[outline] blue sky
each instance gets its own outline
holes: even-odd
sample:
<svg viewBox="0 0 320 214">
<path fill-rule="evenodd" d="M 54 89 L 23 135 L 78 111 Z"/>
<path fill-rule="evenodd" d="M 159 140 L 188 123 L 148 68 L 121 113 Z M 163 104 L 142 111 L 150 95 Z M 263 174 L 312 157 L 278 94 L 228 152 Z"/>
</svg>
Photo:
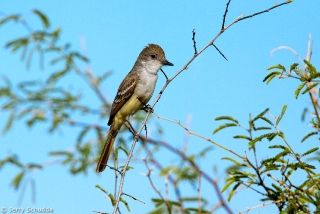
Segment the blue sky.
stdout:
<svg viewBox="0 0 320 214">
<path fill-rule="evenodd" d="M 212 131 L 221 124 L 213 119 L 222 115 L 232 115 L 245 125 L 251 112 L 254 116 L 269 107 L 275 116 L 280 114 L 283 105 L 288 104 L 287 112 L 280 125 L 288 140 L 296 151 L 304 151 L 300 141 L 305 134 L 311 131 L 306 122 L 301 122 L 301 113 L 304 108 L 310 106 L 308 96 L 301 96 L 297 101 L 294 96 L 294 91 L 299 83 L 293 79 L 274 80 L 267 86 L 262 81 L 267 73 L 266 67 L 280 63 L 288 67 L 298 59 L 287 50 L 277 51 L 272 58 L 269 51 L 281 45 L 293 47 L 303 59 L 306 53 L 308 36 L 311 32 L 314 45 L 312 63 L 319 68 L 320 33 L 319 24 L 320 2 L 316 0 L 298 1 L 253 18 L 237 23 L 220 36 L 215 43 L 229 60 L 224 60 L 212 46 L 201 55 L 180 75 L 169 85 L 155 109 L 156 114 L 185 123 L 188 115 L 192 115 L 191 130 L 208 137 L 242 154 L 248 145 L 232 139 L 233 134 L 240 132 L 225 131 L 212 136 Z M 193 55 L 192 30 L 196 30 L 197 46 L 199 50 L 210 41 L 220 30 L 226 1 L 190 1 L 186 3 L 175 1 L 64 1 L 60 0 L 36 1 L 17 1 L 1 0 L 0 5 L 1 11 L 7 14 L 21 13 L 33 28 L 41 27 L 41 24 L 31 11 L 36 8 L 45 13 L 50 19 L 52 28 L 62 27 L 61 44 L 71 41 L 73 49 L 82 51 L 81 38 L 85 39 L 87 55 L 90 59 L 90 66 L 95 74 L 101 74 L 109 69 L 114 73 L 104 82 L 103 91 L 108 100 L 112 101 L 120 82 L 130 70 L 142 48 L 151 42 L 162 46 L 169 61 L 174 63 L 175 67 L 164 67 L 166 74 L 170 76 L 179 70 Z M 53 163 L 51 166 L 32 175 L 36 182 L 36 204 L 31 204 L 30 187 L 28 185 L 21 207 L 52 207 L 58 213 L 90 213 L 94 210 L 111 212 L 111 208 L 101 192 L 94 188 L 97 183 L 112 191 L 113 186 L 112 171 L 96 176 L 93 169 L 87 176 L 79 175 L 70 177 L 66 168 Z M 17 153 L 23 162 L 48 162 L 48 151 L 72 148 L 78 130 L 66 127 L 58 133 L 48 136 L 46 126 L 38 126 L 28 130 L 21 121 L 15 124 L 9 133 L 0 137 L 0 159 L 11 153 Z M 0 75 L 9 77 L 15 83 L 24 80 L 44 80 L 50 72 L 50 65 L 40 71 L 36 59 L 28 71 L 19 59 L 19 54 L 12 54 L 3 46 L 8 40 L 28 33 L 21 25 L 10 23 L 0 28 L 0 60 L 1 66 Z M 147 171 L 142 164 L 130 172 L 126 178 L 130 181 L 125 186 L 125 191 L 146 202 L 146 206 L 127 198 L 133 213 L 144 213 L 151 210 L 153 206 L 149 198 L 156 196 L 143 174 Z M 20 193 L 9 186 L 11 179 L 19 171 L 9 165 L 0 171 L 0 206 L 15 207 Z M 279 2 L 270 0 L 262 1 L 248 0 L 244 1 L 231 1 L 227 18 L 227 25 L 242 13 L 246 15 L 263 10 Z M 181 149 L 185 133 L 179 126 L 160 120 L 153 120 L 163 128 L 165 134 L 160 138 Z M 214 165 L 218 168 L 221 182 L 226 177 L 224 170 L 229 164 L 220 158 L 231 155 L 216 147 L 200 165 L 209 169 Z M 259 196 L 249 190 L 244 190 L 235 196 L 229 205 L 235 212 L 259 204 Z M 66 86 L 83 93 L 87 102 L 99 102 L 88 88 L 82 88 L 83 84 L 80 80 L 65 82 Z M 209 143 L 195 137 L 189 137 L 189 151 L 199 151 L 208 146 Z M 159 92 L 165 81 L 164 75 L 160 74 L 155 93 Z M 216 199 L 213 190 L 205 190 L 206 197 Z M 260 210 L 262 214 L 276 211 L 272 206 Z M 164 154 L 160 157 L 169 163 L 175 161 Z M 308 141 L 309 145 L 318 146 L 318 142 L 313 139 Z M 1 121 L 5 120 L 9 114 L 0 112 Z M 259 153 L 259 158 L 267 158 L 270 154 Z M 106 125 L 107 121 L 87 121 L 101 123 Z M 163 182 L 159 180 L 158 185 L 163 187 Z M 222 209 L 217 213 L 225 213 Z M 155 126 L 149 124 L 150 129 Z"/>
</svg>

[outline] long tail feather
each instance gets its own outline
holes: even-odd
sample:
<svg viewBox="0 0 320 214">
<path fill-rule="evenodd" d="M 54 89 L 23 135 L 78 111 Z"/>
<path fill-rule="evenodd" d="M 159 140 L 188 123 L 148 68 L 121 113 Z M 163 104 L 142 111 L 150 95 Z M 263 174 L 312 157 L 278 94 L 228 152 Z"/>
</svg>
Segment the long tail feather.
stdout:
<svg viewBox="0 0 320 214">
<path fill-rule="evenodd" d="M 100 157 L 99 161 L 97 165 L 96 172 L 99 173 L 103 171 L 106 167 L 109 156 L 111 153 L 114 143 L 116 137 L 118 133 L 118 130 L 113 130 L 112 127 L 111 127 L 107 137 L 107 139 Z"/>
</svg>

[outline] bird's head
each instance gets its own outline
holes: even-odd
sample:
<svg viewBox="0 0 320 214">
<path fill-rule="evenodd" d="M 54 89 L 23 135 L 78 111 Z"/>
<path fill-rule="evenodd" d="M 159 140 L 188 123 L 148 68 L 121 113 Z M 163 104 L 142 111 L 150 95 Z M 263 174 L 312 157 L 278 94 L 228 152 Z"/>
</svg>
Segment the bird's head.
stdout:
<svg viewBox="0 0 320 214">
<path fill-rule="evenodd" d="M 159 45 L 154 44 L 150 44 L 144 48 L 140 54 L 138 58 L 138 61 L 140 61 L 145 65 L 149 67 L 155 67 L 156 71 L 157 71 L 164 65 L 172 66 L 174 65 L 170 62 L 166 60 L 166 58 L 165 54 L 163 50 Z"/>
</svg>

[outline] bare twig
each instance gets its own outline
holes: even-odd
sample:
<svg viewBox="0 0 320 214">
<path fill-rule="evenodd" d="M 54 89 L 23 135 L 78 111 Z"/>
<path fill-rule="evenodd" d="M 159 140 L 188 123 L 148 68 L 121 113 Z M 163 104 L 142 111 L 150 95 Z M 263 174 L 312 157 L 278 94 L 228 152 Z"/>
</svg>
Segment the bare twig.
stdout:
<svg viewBox="0 0 320 214">
<path fill-rule="evenodd" d="M 166 179 L 168 179 L 174 188 L 175 191 L 174 192 L 178 200 L 181 201 L 181 193 L 179 187 L 176 185 L 175 185 L 177 182 L 173 177 L 171 174 L 171 172 L 170 170 L 166 176 Z M 148 155 L 148 159 L 150 159 L 150 160 L 160 172 L 163 168 L 163 166 L 157 161 L 152 152 L 151 152 L 146 144 L 143 144 L 143 146 L 146 151 Z M 183 201 L 180 206 L 182 210 L 184 210 L 183 205 Z M 169 192 L 167 192 L 167 200 L 171 199 L 168 196 Z M 142 138 L 144 142 L 149 140 L 146 140 Z M 166 191 L 168 191 L 167 187 L 166 186 Z"/>
<path fill-rule="evenodd" d="M 106 165 L 106 166 L 115 171 L 121 174 L 122 172 L 116 168 L 108 165 Z"/>
<path fill-rule="evenodd" d="M 168 179 L 169 177 L 171 172 L 168 172 L 165 176 L 165 182 L 166 196 L 166 200 L 168 200 L 169 202 L 170 198 L 169 190 Z"/>
<path fill-rule="evenodd" d="M 308 39 L 308 47 L 305 59 L 310 62 L 311 60 L 312 55 L 313 51 L 312 53 L 313 47 L 313 41 L 311 40 L 312 36 L 312 35 L 310 32 Z"/>
<path fill-rule="evenodd" d="M 169 201 L 165 200 L 161 193 L 157 188 L 156 190 L 155 184 L 154 186 L 153 182 L 151 178 L 151 175 L 152 169 L 148 166 L 147 159 L 145 158 L 143 159 L 148 170 L 148 173 L 146 175 L 148 178 L 152 188 L 153 188 L 155 192 L 157 192 L 162 201 L 164 202 L 167 207 L 169 213 L 171 213 L 172 207 L 171 209 L 171 205 L 167 202 Z"/>
<path fill-rule="evenodd" d="M 167 76 L 163 70 L 164 69 L 160 68 L 161 71 L 164 75 L 167 81 L 168 81 L 168 77 Z"/>
<path fill-rule="evenodd" d="M 138 201 L 144 204 L 146 203 L 137 198 L 123 192 L 122 194 L 132 198 L 133 199 Z"/>
<path fill-rule="evenodd" d="M 243 213 L 247 213 L 251 210 L 256 209 L 258 208 L 267 206 L 281 202 L 281 200 L 277 200 L 279 201 L 274 201 L 269 203 L 265 203 L 249 208 L 246 209 L 246 210 L 238 212 L 239 214 Z"/>
<path fill-rule="evenodd" d="M 217 143 L 212 140 L 201 135 L 189 130 L 188 128 L 183 125 L 178 121 L 172 120 L 161 116 L 155 113 L 152 114 L 154 114 L 160 119 L 168 121 L 174 123 L 178 125 L 184 129 L 191 135 L 193 135 L 203 139 L 223 149 L 235 155 L 243 160 L 245 160 L 245 157 L 242 156 L 232 150 Z"/>
<path fill-rule="evenodd" d="M 196 42 L 195 37 L 196 33 L 194 28 L 192 31 L 193 36 L 192 36 L 194 51 L 195 56 L 197 53 Z"/>
<path fill-rule="evenodd" d="M 228 61 L 228 60 L 225 56 L 218 48 L 215 44 L 213 44 L 213 48 L 214 46 L 215 48 L 223 57 L 225 59 Z"/>
<path fill-rule="evenodd" d="M 292 52 L 297 57 L 299 61 L 301 66 L 304 66 L 304 62 L 303 61 L 299 55 L 295 50 L 290 47 L 286 46 L 280 46 L 276 48 L 275 47 L 272 51 L 271 49 L 270 56 L 272 57 L 274 52 L 282 49 L 286 49 Z"/>
<path fill-rule="evenodd" d="M 222 32 L 224 29 L 226 18 L 226 16 L 228 12 L 228 8 L 231 1 L 232 0 L 229 0 L 226 5 L 226 7 L 225 12 L 223 16 L 223 20 L 221 30 Z"/>
<path fill-rule="evenodd" d="M 261 192 L 256 189 L 254 189 L 251 185 L 247 185 L 247 184 L 240 180 L 238 182 L 245 186 L 245 187 L 250 189 L 258 193 L 258 194 L 265 195 L 265 194 Z"/>
<path fill-rule="evenodd" d="M 233 213 L 232 212 L 228 206 L 222 196 L 221 192 L 217 183 L 212 177 L 203 171 L 201 169 L 197 164 L 184 153 L 181 151 L 171 146 L 171 145 L 161 141 L 154 141 L 150 139 L 142 137 L 140 138 L 143 140 L 145 140 L 153 144 L 160 145 L 172 152 L 178 155 L 184 160 L 188 162 L 195 171 L 197 171 L 198 174 L 202 173 L 202 177 L 209 183 L 212 184 L 216 194 L 217 194 L 217 196 L 222 203 L 222 205 L 227 211 L 229 213 Z"/>
<path fill-rule="evenodd" d="M 263 13 L 269 12 L 274 9 L 283 5 L 288 4 L 294 1 L 292 0 L 288 0 L 284 2 L 279 4 L 275 4 L 274 6 L 267 9 L 253 14 L 240 18 L 237 22 L 241 21 L 245 19 L 254 17 L 255 16 L 259 15 Z"/>
<path fill-rule="evenodd" d="M 202 178 L 201 180 L 202 176 L 202 172 L 200 172 L 199 177 L 198 187 L 197 192 L 198 190 L 198 214 L 199 214 L 203 213 L 201 211 L 201 182 Z"/>
</svg>

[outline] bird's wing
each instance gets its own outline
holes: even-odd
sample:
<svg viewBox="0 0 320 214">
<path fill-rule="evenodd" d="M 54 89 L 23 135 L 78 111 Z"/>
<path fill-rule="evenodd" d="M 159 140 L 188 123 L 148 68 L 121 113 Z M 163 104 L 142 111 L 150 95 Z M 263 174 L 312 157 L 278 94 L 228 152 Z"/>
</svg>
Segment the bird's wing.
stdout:
<svg viewBox="0 0 320 214">
<path fill-rule="evenodd" d="M 114 101 L 112 105 L 110 116 L 108 123 L 108 125 L 111 125 L 115 116 L 117 113 L 122 107 L 130 98 L 133 94 L 139 79 L 139 76 L 136 74 L 128 74 L 125 78 L 121 83 L 119 87 L 118 91 L 115 97 Z"/>
</svg>

